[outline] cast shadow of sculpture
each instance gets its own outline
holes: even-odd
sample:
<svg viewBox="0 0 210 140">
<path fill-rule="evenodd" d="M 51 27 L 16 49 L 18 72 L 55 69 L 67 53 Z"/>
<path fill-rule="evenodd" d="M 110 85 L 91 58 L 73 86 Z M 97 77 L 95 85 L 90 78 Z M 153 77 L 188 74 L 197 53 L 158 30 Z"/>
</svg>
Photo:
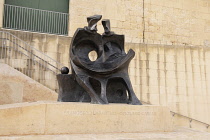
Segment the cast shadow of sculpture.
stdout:
<svg viewBox="0 0 210 140">
<path fill-rule="evenodd" d="M 97 22 L 101 19 L 102 15 L 95 15 L 87 18 L 88 26 L 83 28 L 78 28 L 74 35 L 70 48 L 70 60 L 72 71 L 72 75 L 61 74 L 57 76 L 60 90 L 59 97 L 58 101 L 82 101 L 86 102 L 91 101 L 91 103 L 99 104 L 118 103 L 127 103 L 135 105 L 140 105 L 141 103 L 136 96 L 132 87 L 130 79 L 128 73 L 128 66 L 135 54 L 135 53 L 131 48 L 126 55 L 124 48 L 124 35 L 120 35 L 116 34 L 110 30 L 110 20 L 102 20 L 102 24 L 105 32 L 101 35 L 97 33 Z M 89 52 L 95 51 L 97 55 L 97 59 L 95 61 L 91 61 L 89 57 Z M 65 79 L 68 80 L 68 83 L 64 82 Z M 72 84 L 67 85 L 70 82 Z"/>
</svg>

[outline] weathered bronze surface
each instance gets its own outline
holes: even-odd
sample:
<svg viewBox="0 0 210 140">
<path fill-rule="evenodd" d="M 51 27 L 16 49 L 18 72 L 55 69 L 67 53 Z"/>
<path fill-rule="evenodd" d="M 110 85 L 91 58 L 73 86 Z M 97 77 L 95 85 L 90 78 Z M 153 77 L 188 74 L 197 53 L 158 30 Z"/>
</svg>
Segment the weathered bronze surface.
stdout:
<svg viewBox="0 0 210 140">
<path fill-rule="evenodd" d="M 101 35 L 97 33 L 97 22 L 103 17 L 100 15 L 95 15 L 87 18 L 88 26 L 83 28 L 78 28 L 74 35 L 70 48 L 70 61 L 72 69 L 72 74 L 68 76 L 65 72 L 57 76 L 60 90 L 59 95 L 59 101 L 82 101 L 86 102 L 91 101 L 91 103 L 99 104 L 118 103 L 127 103 L 135 105 L 141 105 L 141 103 L 136 96 L 132 87 L 128 73 L 128 66 L 135 54 L 135 53 L 131 48 L 126 55 L 124 48 L 124 35 L 118 35 L 111 31 L 110 24 L 110 20 L 102 20 L 102 24 L 104 28 L 104 33 Z M 97 59 L 95 61 L 91 61 L 88 55 L 91 51 L 95 51 L 97 55 Z"/>
</svg>

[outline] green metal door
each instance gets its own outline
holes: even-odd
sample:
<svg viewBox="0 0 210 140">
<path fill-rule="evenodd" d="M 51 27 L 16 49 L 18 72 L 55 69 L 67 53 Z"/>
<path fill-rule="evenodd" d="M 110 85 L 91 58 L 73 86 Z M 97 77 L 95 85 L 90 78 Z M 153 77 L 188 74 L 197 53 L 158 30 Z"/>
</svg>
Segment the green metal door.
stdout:
<svg viewBox="0 0 210 140">
<path fill-rule="evenodd" d="M 7 28 L 24 30 L 49 33 L 67 35 L 68 21 L 69 4 L 69 0 L 5 0 L 4 19 L 4 27 Z"/>
</svg>

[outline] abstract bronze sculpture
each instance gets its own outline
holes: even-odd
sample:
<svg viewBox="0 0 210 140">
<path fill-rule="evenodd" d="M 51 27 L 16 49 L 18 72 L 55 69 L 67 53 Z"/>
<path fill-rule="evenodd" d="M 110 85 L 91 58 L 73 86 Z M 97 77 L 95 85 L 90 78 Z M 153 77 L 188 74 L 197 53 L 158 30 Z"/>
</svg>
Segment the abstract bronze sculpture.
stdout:
<svg viewBox="0 0 210 140">
<path fill-rule="evenodd" d="M 91 103 L 99 104 L 118 103 L 127 103 L 135 105 L 141 105 L 141 103 L 136 96 L 134 92 L 129 78 L 128 71 L 128 66 L 135 53 L 133 50 L 129 50 L 127 54 L 125 53 L 124 48 L 124 35 L 118 35 L 110 30 L 110 20 L 102 20 L 102 24 L 105 32 L 101 35 L 97 33 L 97 22 L 103 17 L 100 15 L 95 15 L 87 18 L 88 26 L 83 28 L 78 28 L 73 37 L 70 49 L 70 61 L 72 69 L 72 74 L 67 76 L 66 74 L 61 74 L 57 76 L 60 91 L 59 94 L 59 101 L 91 101 Z M 97 59 L 95 61 L 91 61 L 88 56 L 91 51 L 95 51 L 97 55 Z M 70 87 L 64 87 L 66 83 L 70 79 L 72 80 L 69 86 L 78 87 L 73 89 Z M 81 91 L 74 91 L 79 89 Z"/>
</svg>

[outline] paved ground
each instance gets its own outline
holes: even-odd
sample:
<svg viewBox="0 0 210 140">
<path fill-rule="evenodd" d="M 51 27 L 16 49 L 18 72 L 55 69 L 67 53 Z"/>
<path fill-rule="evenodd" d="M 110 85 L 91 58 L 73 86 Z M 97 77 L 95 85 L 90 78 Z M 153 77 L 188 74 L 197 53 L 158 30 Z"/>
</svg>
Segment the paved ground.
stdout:
<svg viewBox="0 0 210 140">
<path fill-rule="evenodd" d="M 128 133 L 100 134 L 82 134 L 62 135 L 47 135 L 43 136 L 39 135 L 22 136 L 2 137 L 0 137 L 0 140 L 210 140 L 210 133 L 193 130 L 185 128 L 179 128 L 173 132 L 169 132 L 149 133 Z"/>
</svg>

